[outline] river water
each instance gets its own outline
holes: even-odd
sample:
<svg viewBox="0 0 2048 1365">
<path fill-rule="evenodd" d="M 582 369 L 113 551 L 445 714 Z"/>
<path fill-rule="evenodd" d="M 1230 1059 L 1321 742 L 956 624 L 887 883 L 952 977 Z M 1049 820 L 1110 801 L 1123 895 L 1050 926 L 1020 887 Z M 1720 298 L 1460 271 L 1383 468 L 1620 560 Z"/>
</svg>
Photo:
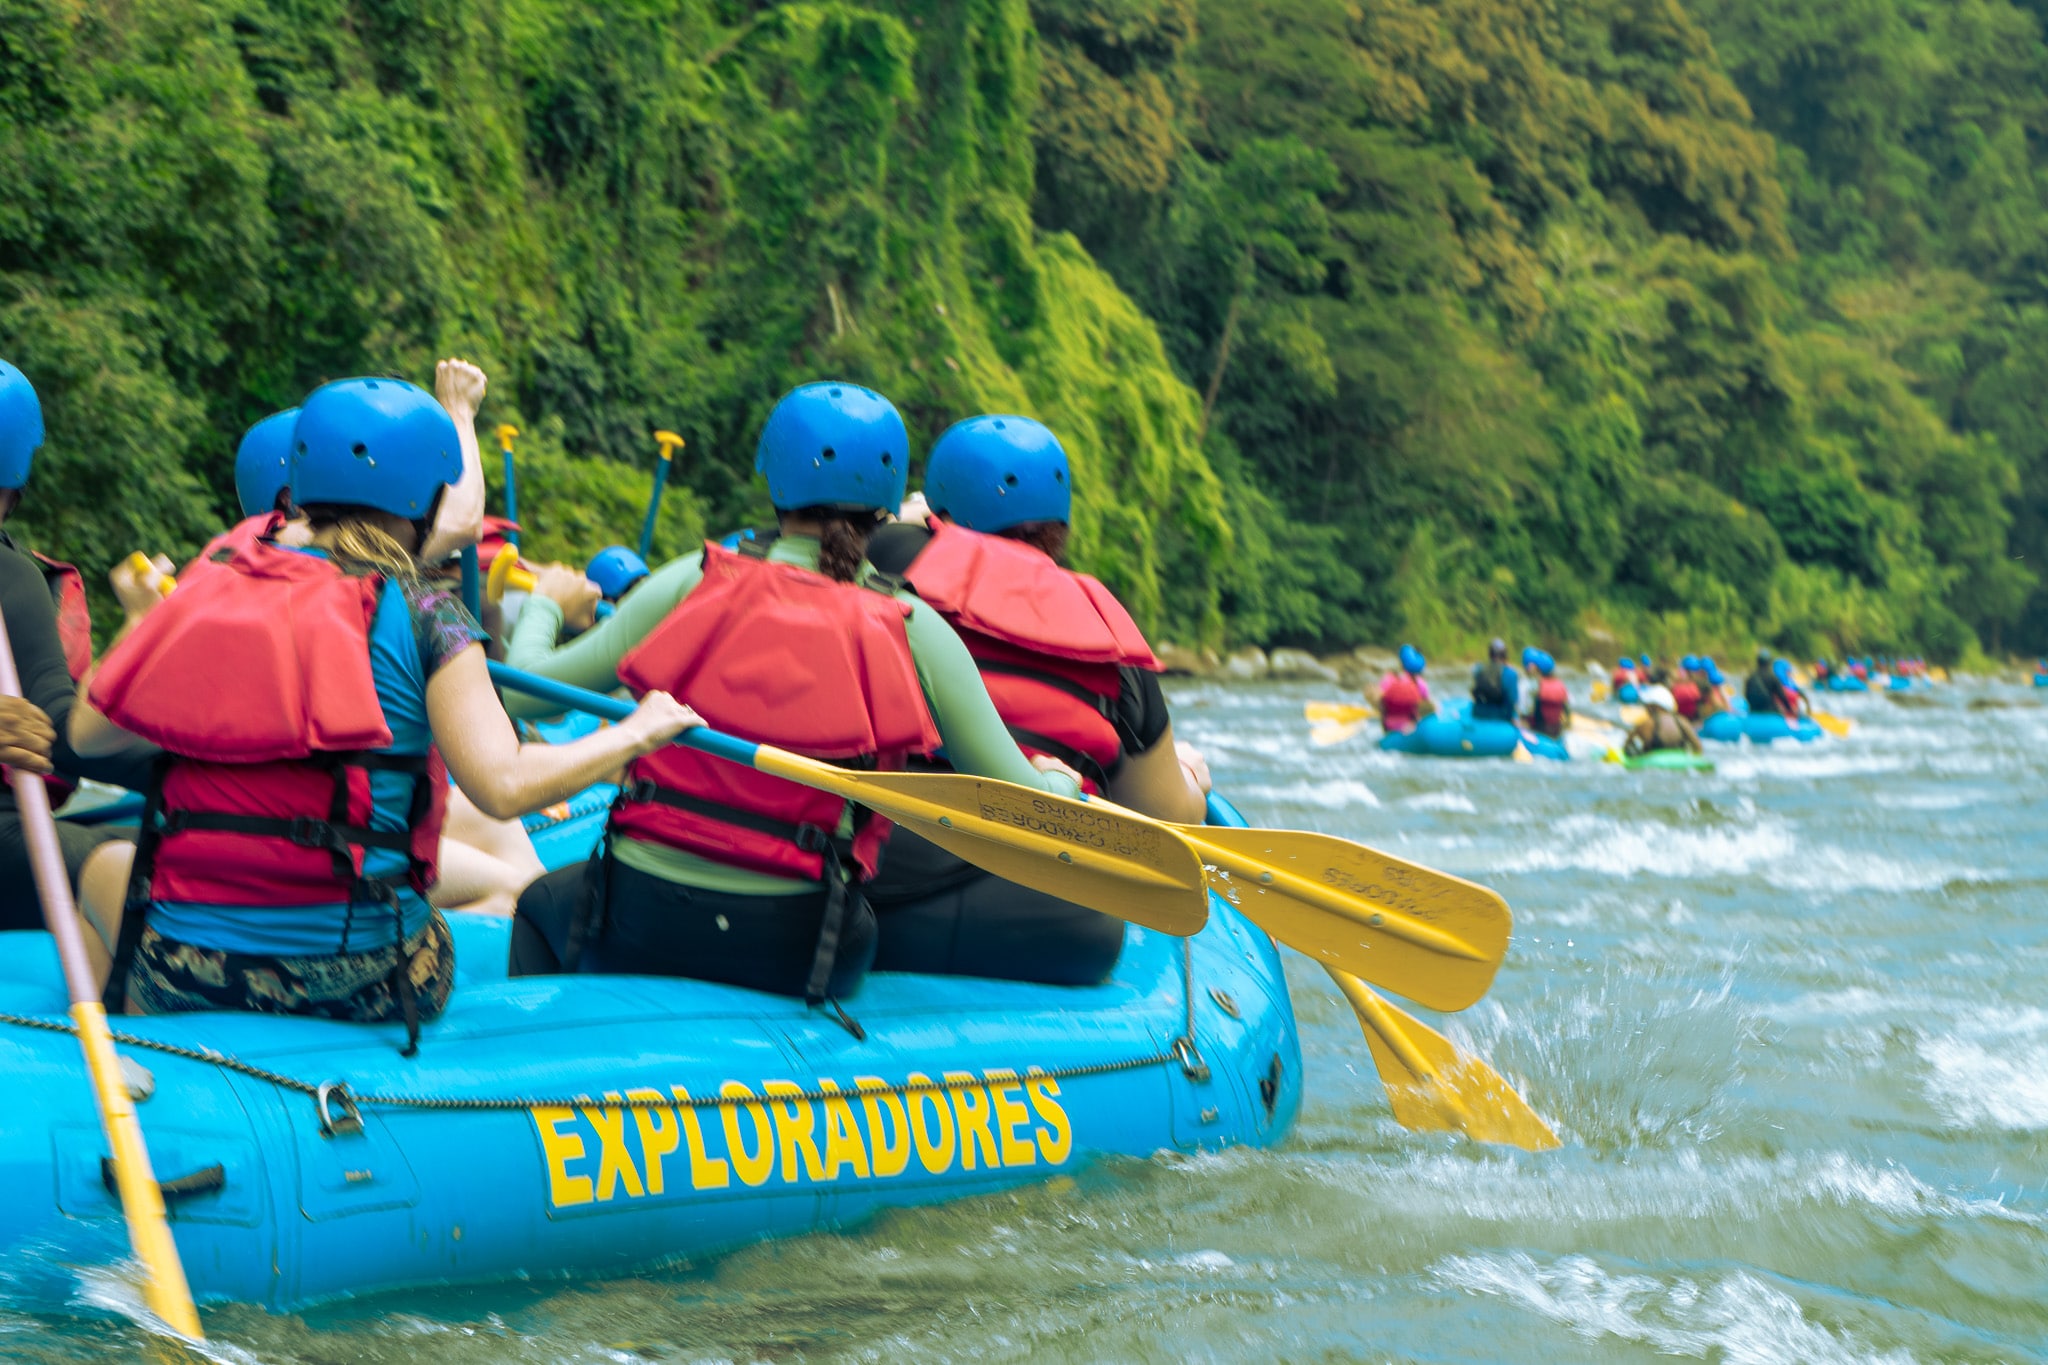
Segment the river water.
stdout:
<svg viewBox="0 0 2048 1365">
<path fill-rule="evenodd" d="M 1279 1149 L 1116 1164 L 1019 1194 L 929 1210 L 616 1282 L 546 1282 L 377 1299 L 280 1317 L 237 1307 L 207 1311 L 215 1359 L 275 1362 L 1094 1359 L 1486 1361 L 2033 1361 L 2048 1357 L 2048 713 L 2029 687 L 1964 683 L 1919 695 L 1834 698 L 1855 733 L 1808 747 L 1720 749 L 1716 774 L 1625 772 L 1611 765 L 1441 761 L 1380 754 L 1366 735 L 1334 749 L 1310 748 L 1300 706 L 1331 688 L 1194 684 L 1174 688 L 1177 730 L 1209 751 L 1219 783 L 1255 822 L 1337 832 L 1496 887 L 1516 910 L 1515 946 L 1488 1000 L 1437 1025 L 1491 1060 L 1558 1130 L 1565 1147 L 1539 1156 L 1406 1131 L 1393 1123 L 1354 1018 L 1318 968 L 1290 961 L 1307 1065 L 1304 1114 Z M 0 1313 L 0 1358 L 77 1362 L 134 1351 L 143 1335 L 120 1318 L 40 1320 Z"/>
</svg>

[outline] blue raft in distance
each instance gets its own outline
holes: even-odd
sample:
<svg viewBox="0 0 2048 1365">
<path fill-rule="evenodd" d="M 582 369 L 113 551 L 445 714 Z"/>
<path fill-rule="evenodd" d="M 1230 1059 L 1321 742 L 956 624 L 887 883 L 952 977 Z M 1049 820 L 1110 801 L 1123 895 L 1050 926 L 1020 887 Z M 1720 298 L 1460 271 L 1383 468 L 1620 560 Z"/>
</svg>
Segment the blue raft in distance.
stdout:
<svg viewBox="0 0 2048 1365">
<path fill-rule="evenodd" d="M 1757 744 L 1767 744 L 1786 739 L 1807 743 L 1822 738 L 1826 732 L 1811 718 L 1802 718 L 1795 723 L 1777 714 L 1759 716 L 1725 711 L 1714 714 L 1699 726 L 1699 734 L 1704 739 L 1727 743 L 1736 743 L 1746 739 Z"/>
<path fill-rule="evenodd" d="M 1870 690 L 1867 681 L 1850 674 L 1831 674 L 1827 679 L 1825 685 L 1828 691 L 1848 693 L 1864 693 Z"/>
<path fill-rule="evenodd" d="M 315 1095 L 230 1066 L 123 1042 L 119 1050 L 153 1074 L 153 1096 L 137 1106 L 186 1271 L 201 1302 L 241 1301 L 281 1310 L 377 1290 L 537 1276 L 614 1274 L 775 1237 L 843 1226 L 882 1210 L 986 1194 L 1068 1173 L 1092 1158 L 1271 1144 L 1285 1136 L 1300 1105 L 1302 1064 L 1294 1017 L 1275 944 L 1222 900 L 1213 897 L 1209 925 L 1185 941 L 1133 926 L 1111 981 L 1086 988 L 878 972 L 846 1006 L 866 1038 L 803 1002 L 710 983 L 653 977 L 506 977 L 507 921 L 453 915 L 459 983 L 446 1013 L 425 1027 L 418 1057 L 401 1058 L 402 1028 L 232 1013 L 114 1019 L 117 1034 L 215 1053 L 329 1092 L 324 1111 Z M 60 1312 L 77 1303 L 80 1267 L 115 1265 L 130 1254 L 119 1204 L 101 1176 L 106 1147 L 72 1036 L 0 1020 L 0 1189 L 0 1304 Z M 65 1003 L 53 944 L 44 933 L 0 933 L 0 1012 L 65 1025 Z M 536 838 L 551 865 L 586 857 L 609 797 L 596 791 Z"/>
<path fill-rule="evenodd" d="M 1425 756 L 1456 758 L 1509 758 L 1518 747 L 1526 747 L 1534 756 L 1556 760 L 1569 760 L 1569 752 L 1560 741 L 1525 730 L 1508 721 L 1484 719 L 1478 721 L 1463 715 L 1440 715 L 1423 718 L 1413 731 L 1384 733 L 1379 745 L 1382 750 Z"/>
</svg>

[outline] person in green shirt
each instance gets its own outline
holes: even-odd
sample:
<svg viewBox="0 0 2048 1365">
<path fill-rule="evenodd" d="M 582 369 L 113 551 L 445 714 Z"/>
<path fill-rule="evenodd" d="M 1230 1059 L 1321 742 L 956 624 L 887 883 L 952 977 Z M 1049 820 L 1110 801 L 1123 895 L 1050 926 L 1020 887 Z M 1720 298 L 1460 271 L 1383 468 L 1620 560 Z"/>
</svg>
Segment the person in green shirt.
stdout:
<svg viewBox="0 0 2048 1365">
<path fill-rule="evenodd" d="M 767 478 L 780 534 L 738 553 L 714 547 L 666 563 L 637 585 L 607 621 L 590 623 L 591 586 L 575 571 L 542 569 L 507 650 L 512 666 L 591 689 L 658 687 L 689 698 L 712 725 L 755 742 L 773 743 L 835 762 L 890 766 L 943 745 L 954 768 L 1071 798 L 1081 790 L 1073 771 L 1051 757 L 1027 758 L 1008 734 L 962 641 L 937 613 L 874 572 L 863 556 L 868 536 L 905 496 L 908 435 L 889 400 L 852 384 L 814 383 L 793 390 L 768 418 L 755 465 Z M 602 850 L 587 868 L 559 870 L 527 889 L 514 919 L 513 974 L 575 971 L 691 976 L 820 1001 L 853 995 L 874 958 L 876 926 L 858 887 L 879 865 L 884 824 L 835 798 L 689 751 L 675 750 L 633 764 Z M 548 705 L 508 696 L 515 714 L 546 714 Z M 557 645 L 565 624 L 590 626 L 567 645 Z"/>
</svg>

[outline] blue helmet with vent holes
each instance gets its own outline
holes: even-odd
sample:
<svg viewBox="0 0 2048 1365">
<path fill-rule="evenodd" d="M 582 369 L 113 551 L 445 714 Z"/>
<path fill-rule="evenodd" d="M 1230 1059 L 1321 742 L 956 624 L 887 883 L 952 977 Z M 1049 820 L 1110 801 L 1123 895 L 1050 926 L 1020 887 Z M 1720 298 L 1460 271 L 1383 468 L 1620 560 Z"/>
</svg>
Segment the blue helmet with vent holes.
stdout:
<svg viewBox="0 0 2048 1365">
<path fill-rule="evenodd" d="M 251 427 L 241 440 L 236 456 L 235 481 L 239 504 L 244 518 L 265 514 L 275 509 L 278 494 L 290 484 L 290 462 L 293 432 L 300 409 L 291 408 L 262 419 Z"/>
<path fill-rule="evenodd" d="M 859 385 L 827 380 L 803 385 L 789 392 L 772 411 L 759 438 L 755 469 L 767 478 L 771 503 L 778 511 L 796 511 L 815 507 L 841 511 L 898 511 L 907 491 L 908 433 L 899 412 L 888 399 Z"/>
<path fill-rule="evenodd" d="M 452 418 L 431 393 L 407 381 L 385 378 L 356 378 L 324 384 L 306 399 L 293 426 L 289 485 L 293 502 L 301 506 L 328 504 L 374 508 L 415 522 L 430 517 L 441 489 L 460 480 L 463 464 L 457 429 Z"/>
<path fill-rule="evenodd" d="M 1035 419 L 1011 415 L 983 415 L 957 422 L 934 445 L 927 468 L 924 491 L 933 511 L 969 529 L 993 533 L 1031 522 L 1066 522 L 1071 520 L 1071 473 L 1067 457 L 1055 434 Z"/>
</svg>

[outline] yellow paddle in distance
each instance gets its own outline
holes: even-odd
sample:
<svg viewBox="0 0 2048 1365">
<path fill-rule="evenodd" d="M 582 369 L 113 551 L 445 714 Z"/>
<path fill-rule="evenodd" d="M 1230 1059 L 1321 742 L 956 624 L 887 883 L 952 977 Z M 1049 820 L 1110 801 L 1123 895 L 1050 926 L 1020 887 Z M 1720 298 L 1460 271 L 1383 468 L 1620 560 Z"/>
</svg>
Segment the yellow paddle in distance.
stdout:
<svg viewBox="0 0 2048 1365">
<path fill-rule="evenodd" d="M 1304 717 L 1311 725 L 1311 742 L 1318 747 L 1326 747 L 1344 742 L 1356 736 L 1377 714 L 1370 706 L 1341 703 L 1312 701 L 1304 705 Z"/>
<path fill-rule="evenodd" d="M 1852 722 L 1846 718 L 1831 714 L 1812 710 L 1809 716 L 1825 731 L 1833 737 L 1848 737 L 1852 728 Z"/>
<path fill-rule="evenodd" d="M 1099 803 L 1063 798 L 998 780 L 963 774 L 857 771 L 701 727 L 683 732 L 674 742 L 856 802 L 997 876 L 1121 919 L 1181 937 L 1200 931 L 1208 917 L 1207 879 L 1201 858 L 1175 828 Z M 493 663 L 488 668 L 497 684 L 559 705 L 618 721 L 633 713 L 633 703 Z"/>
<path fill-rule="evenodd" d="M 151 1310 L 177 1333 L 192 1339 L 203 1339 L 203 1331 L 172 1233 L 133 1102 L 124 1079 L 89 962 L 46 788 L 40 776 L 15 767 L 9 773 L 46 923 L 56 943 L 71 1003 L 70 1013 L 84 1057 L 99 1117 L 112 1152 L 117 1189 L 135 1256 L 147 1275 L 143 1295 Z M 17 698 L 23 695 L 4 621 L 0 618 L 0 695 Z"/>
</svg>

